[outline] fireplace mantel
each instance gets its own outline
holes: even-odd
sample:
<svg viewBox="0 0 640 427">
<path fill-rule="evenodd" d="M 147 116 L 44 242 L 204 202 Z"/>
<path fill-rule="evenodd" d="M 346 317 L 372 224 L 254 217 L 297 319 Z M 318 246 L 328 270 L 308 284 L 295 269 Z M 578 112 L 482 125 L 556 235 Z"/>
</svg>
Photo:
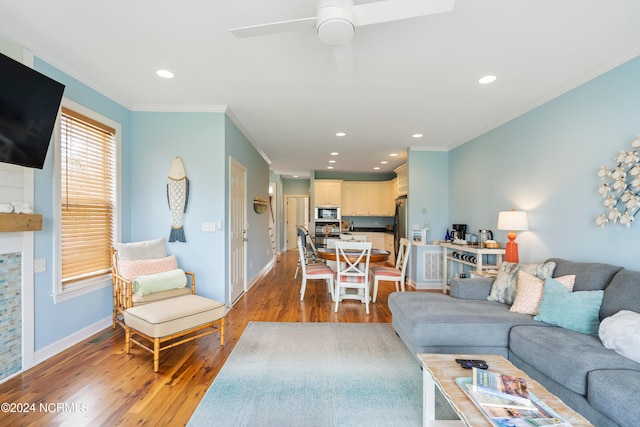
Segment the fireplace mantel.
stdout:
<svg viewBox="0 0 640 427">
<path fill-rule="evenodd" d="M 33 231 L 38 231 L 42 230 L 42 215 L 38 214 L 27 214 L 5 213 L 0 213 L 0 232 L 10 232 Z"/>
</svg>

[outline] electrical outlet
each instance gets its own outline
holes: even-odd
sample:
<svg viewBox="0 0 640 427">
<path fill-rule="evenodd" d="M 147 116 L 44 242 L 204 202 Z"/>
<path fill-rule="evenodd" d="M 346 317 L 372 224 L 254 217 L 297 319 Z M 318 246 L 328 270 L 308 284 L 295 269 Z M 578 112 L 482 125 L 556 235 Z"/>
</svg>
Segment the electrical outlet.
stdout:
<svg viewBox="0 0 640 427">
<path fill-rule="evenodd" d="M 215 232 L 216 230 L 216 224 L 213 222 L 203 222 L 202 225 L 202 231 L 205 232 Z"/>
<path fill-rule="evenodd" d="M 46 272 L 46 259 L 42 258 L 44 259 L 35 259 L 34 262 L 34 273 Z"/>
</svg>

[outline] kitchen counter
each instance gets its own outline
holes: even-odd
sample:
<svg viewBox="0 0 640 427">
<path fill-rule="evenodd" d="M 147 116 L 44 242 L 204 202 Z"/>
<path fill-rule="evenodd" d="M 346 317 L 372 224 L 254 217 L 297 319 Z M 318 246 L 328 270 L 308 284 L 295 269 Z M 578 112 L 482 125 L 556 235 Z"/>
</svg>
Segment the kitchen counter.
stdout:
<svg viewBox="0 0 640 427">
<path fill-rule="evenodd" d="M 354 227 L 353 231 L 348 229 L 341 230 L 341 233 L 347 233 L 354 232 L 352 233 L 365 232 L 373 232 L 384 233 L 393 234 L 393 230 L 389 231 L 384 227 Z"/>
</svg>

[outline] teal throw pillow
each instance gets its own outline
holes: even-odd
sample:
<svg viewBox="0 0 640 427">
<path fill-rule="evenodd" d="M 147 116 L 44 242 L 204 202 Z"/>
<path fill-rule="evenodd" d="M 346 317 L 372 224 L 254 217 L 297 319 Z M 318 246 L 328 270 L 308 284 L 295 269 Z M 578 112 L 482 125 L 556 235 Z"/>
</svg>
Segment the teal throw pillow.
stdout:
<svg viewBox="0 0 640 427">
<path fill-rule="evenodd" d="M 579 332 L 592 335 L 598 335 L 599 323 L 599 313 L 604 294 L 603 290 L 570 292 L 567 288 L 557 281 L 551 278 L 547 278 L 545 282 L 543 294 L 538 313 L 533 319 Z"/>
</svg>

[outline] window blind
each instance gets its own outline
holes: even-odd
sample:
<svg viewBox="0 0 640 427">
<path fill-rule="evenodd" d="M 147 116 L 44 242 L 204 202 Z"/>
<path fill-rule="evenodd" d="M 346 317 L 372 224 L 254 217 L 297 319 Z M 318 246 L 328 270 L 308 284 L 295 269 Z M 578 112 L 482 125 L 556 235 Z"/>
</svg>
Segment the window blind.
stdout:
<svg viewBox="0 0 640 427">
<path fill-rule="evenodd" d="M 110 272 L 110 248 L 113 241 L 115 206 L 115 164 L 116 142 L 114 129 L 67 108 L 63 107 L 61 115 L 61 214 L 62 223 L 61 230 L 62 282 L 63 287 L 75 282 L 104 274 Z"/>
</svg>

